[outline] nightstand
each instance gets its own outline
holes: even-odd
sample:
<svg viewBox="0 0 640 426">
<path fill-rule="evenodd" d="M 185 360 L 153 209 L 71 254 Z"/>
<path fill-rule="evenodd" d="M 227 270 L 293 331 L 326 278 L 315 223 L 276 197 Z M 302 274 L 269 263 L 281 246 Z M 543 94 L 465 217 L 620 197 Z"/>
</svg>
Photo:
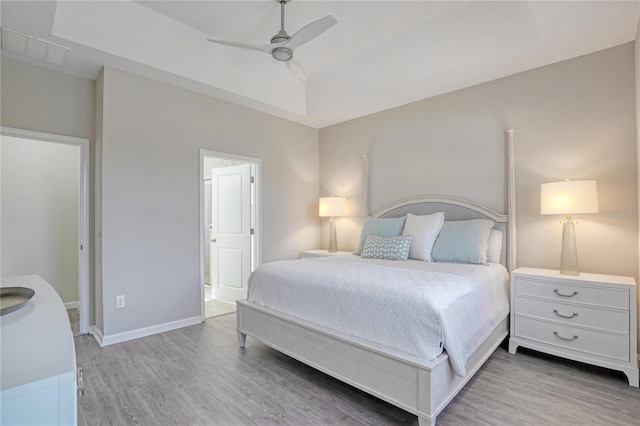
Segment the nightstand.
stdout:
<svg viewBox="0 0 640 426">
<path fill-rule="evenodd" d="M 511 273 L 511 306 L 509 352 L 514 355 L 520 346 L 574 360 L 621 371 L 627 375 L 630 386 L 639 387 L 639 376 L 637 346 L 637 290 L 634 278 L 583 273 L 577 276 L 562 275 L 557 271 L 529 268 L 519 268 Z"/>
<path fill-rule="evenodd" d="M 340 251 L 335 253 L 331 253 L 326 250 L 318 249 L 313 250 L 305 250 L 300 252 L 300 258 L 321 257 L 326 257 L 340 255 L 349 255 L 353 254 L 352 252 Z"/>
</svg>

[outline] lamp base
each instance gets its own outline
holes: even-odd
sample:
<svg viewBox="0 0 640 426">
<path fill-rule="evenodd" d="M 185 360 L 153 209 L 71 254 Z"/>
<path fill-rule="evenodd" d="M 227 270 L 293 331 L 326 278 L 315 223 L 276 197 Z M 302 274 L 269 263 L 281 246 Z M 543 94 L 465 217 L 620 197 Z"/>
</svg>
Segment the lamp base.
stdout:
<svg viewBox="0 0 640 426">
<path fill-rule="evenodd" d="M 339 251 L 338 248 L 337 236 L 336 232 L 335 223 L 335 218 L 331 216 L 330 221 L 330 226 L 329 245 L 328 252 L 331 253 L 336 253 Z"/>
<path fill-rule="evenodd" d="M 563 226 L 562 248 L 560 274 L 578 276 L 579 272 L 576 240 L 575 237 L 575 230 L 574 221 L 571 216 L 567 216 L 564 221 Z"/>
</svg>

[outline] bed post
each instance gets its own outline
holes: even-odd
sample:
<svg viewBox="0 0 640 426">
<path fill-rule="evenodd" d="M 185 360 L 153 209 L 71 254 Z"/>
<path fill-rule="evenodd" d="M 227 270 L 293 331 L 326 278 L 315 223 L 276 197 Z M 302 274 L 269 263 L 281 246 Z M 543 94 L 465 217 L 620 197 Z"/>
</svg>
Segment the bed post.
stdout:
<svg viewBox="0 0 640 426">
<path fill-rule="evenodd" d="M 507 205 L 507 212 L 509 219 L 508 223 L 507 256 L 507 267 L 510 273 L 516 268 L 516 208 L 515 185 L 515 166 L 514 143 L 514 129 L 510 129 L 505 131 L 507 146 L 507 188 L 508 192 Z"/>
<path fill-rule="evenodd" d="M 368 170 L 368 161 L 367 154 L 362 154 L 362 201 L 361 199 L 362 205 L 361 212 L 363 221 L 369 215 L 368 208 L 369 175 Z"/>
</svg>

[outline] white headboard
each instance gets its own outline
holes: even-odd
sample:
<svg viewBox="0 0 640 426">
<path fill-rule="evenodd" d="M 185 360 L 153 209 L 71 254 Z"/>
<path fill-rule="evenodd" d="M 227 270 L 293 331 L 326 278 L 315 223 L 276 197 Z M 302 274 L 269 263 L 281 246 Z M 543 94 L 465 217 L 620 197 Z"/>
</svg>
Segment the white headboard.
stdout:
<svg viewBox="0 0 640 426">
<path fill-rule="evenodd" d="M 516 226 L 514 148 L 514 130 L 506 130 L 505 135 L 507 151 L 507 214 L 501 214 L 490 209 L 473 202 L 444 196 L 416 196 L 397 201 L 384 206 L 372 214 L 373 218 L 388 217 L 399 217 L 411 213 L 415 215 L 423 215 L 438 212 L 444 212 L 446 220 L 464 220 L 480 218 L 486 218 L 496 222 L 495 228 L 501 230 L 503 234 L 503 249 L 501 255 L 501 262 L 510 272 L 516 268 Z M 367 203 L 365 198 L 362 203 Z"/>
<path fill-rule="evenodd" d="M 500 262 L 508 268 L 508 261 L 511 256 L 508 243 L 509 223 L 508 216 L 501 214 L 472 202 L 454 198 L 439 196 L 419 196 L 405 199 L 389 204 L 376 211 L 372 216 L 376 218 L 387 217 L 399 217 L 404 216 L 408 213 L 416 215 L 424 215 L 439 212 L 444 212 L 445 220 L 449 221 L 453 220 L 488 219 L 492 220 L 497 224 L 493 227 L 502 231 L 503 237 L 503 246 Z"/>
</svg>

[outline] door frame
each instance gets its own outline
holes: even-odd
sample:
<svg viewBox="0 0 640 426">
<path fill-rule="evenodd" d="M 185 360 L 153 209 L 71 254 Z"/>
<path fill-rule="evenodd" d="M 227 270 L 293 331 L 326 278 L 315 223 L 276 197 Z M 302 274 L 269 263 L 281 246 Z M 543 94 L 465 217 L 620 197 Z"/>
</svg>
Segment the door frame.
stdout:
<svg viewBox="0 0 640 426">
<path fill-rule="evenodd" d="M 90 248 L 89 243 L 89 183 L 90 141 L 83 138 L 40 132 L 2 126 L 0 126 L 0 135 L 24 139 L 36 140 L 44 142 L 80 146 L 80 169 L 79 208 L 78 275 L 78 295 L 80 304 L 79 315 L 79 333 L 84 334 L 90 333 L 90 318 L 94 307 L 90 303 L 89 268 L 90 268 L 89 255 Z"/>
<path fill-rule="evenodd" d="M 205 157 L 211 157 L 228 160 L 239 161 L 251 164 L 255 167 L 254 202 L 252 209 L 252 216 L 256 222 L 252 223 L 254 230 L 254 236 L 253 243 L 251 248 L 255 257 L 255 263 L 254 267 L 258 267 L 262 261 L 262 240 L 261 236 L 262 222 L 262 200 L 261 196 L 262 188 L 262 181 L 261 177 L 262 169 L 262 159 L 258 158 L 222 152 L 201 148 L 199 154 L 199 189 L 200 207 L 199 211 L 200 245 L 200 290 L 201 320 L 205 321 L 204 285 L 205 251 L 205 232 L 204 223 L 205 213 L 204 190 L 204 163 Z"/>
</svg>

